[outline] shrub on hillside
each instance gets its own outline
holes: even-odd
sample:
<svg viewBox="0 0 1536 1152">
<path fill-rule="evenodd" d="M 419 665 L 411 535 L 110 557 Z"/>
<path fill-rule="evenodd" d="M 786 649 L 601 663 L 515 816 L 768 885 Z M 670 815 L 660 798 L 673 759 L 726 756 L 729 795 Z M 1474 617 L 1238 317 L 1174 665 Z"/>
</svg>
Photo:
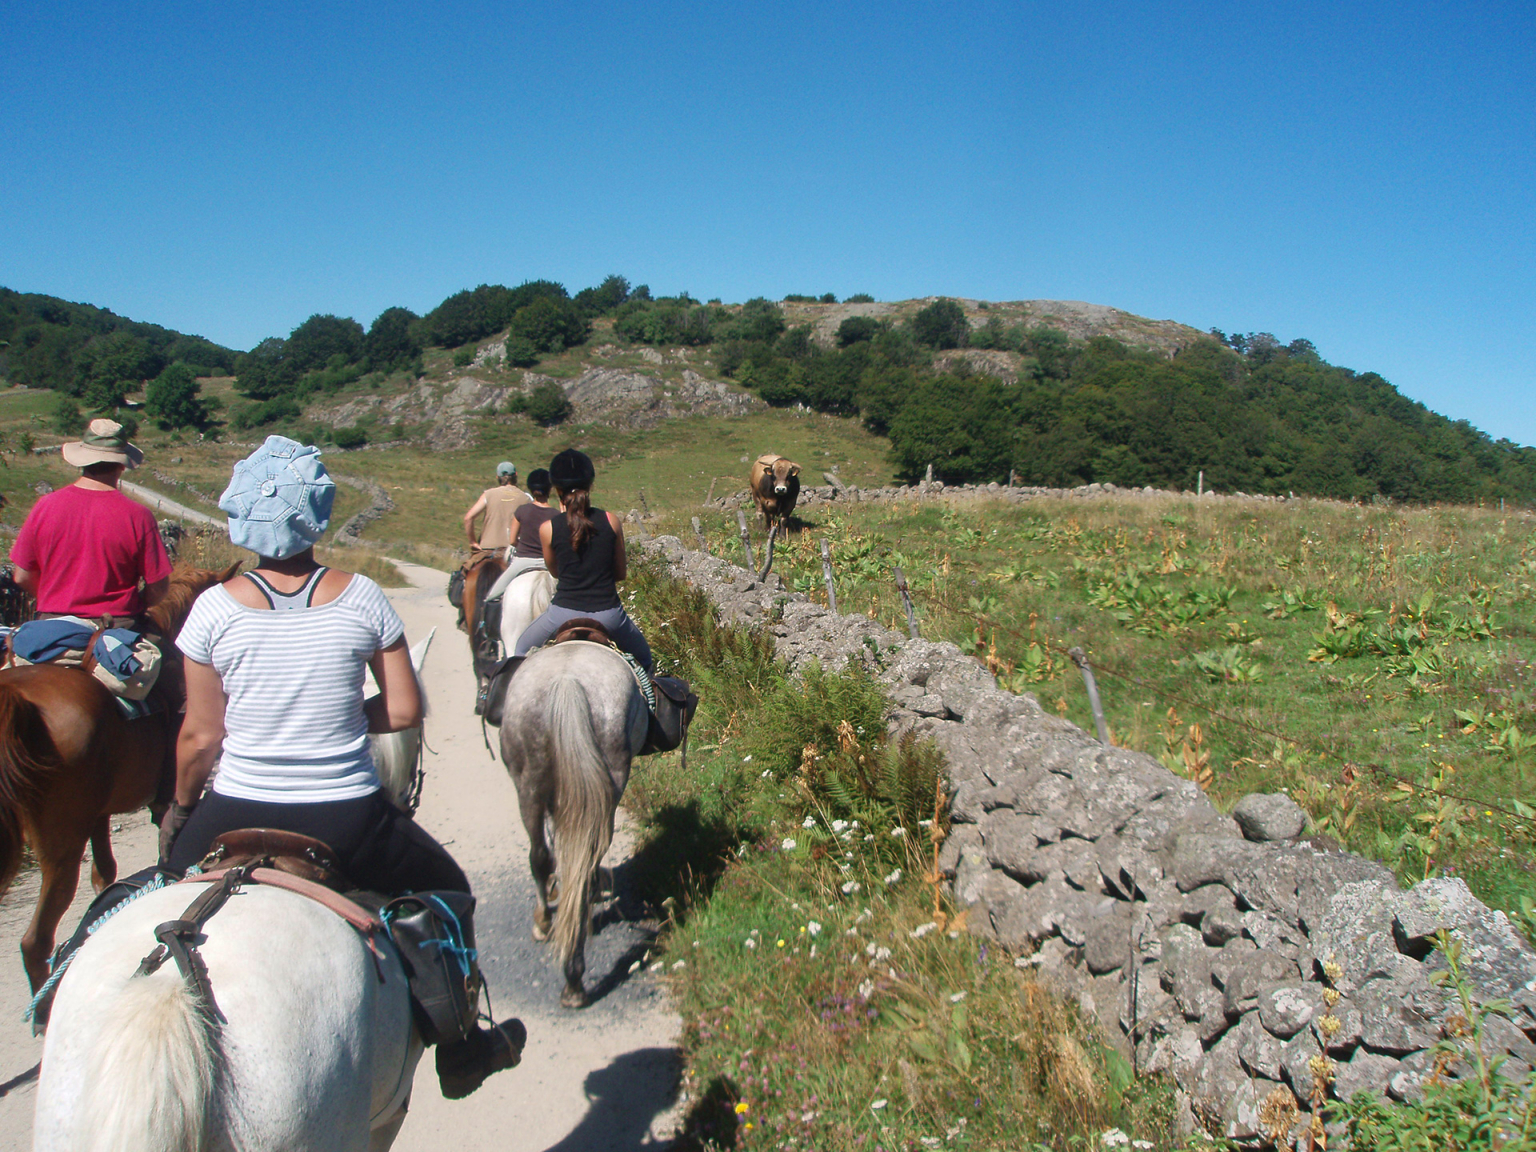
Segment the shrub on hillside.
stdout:
<svg viewBox="0 0 1536 1152">
<path fill-rule="evenodd" d="M 880 321 L 872 317 L 854 316 L 841 321 L 836 333 L 836 339 L 839 346 L 844 347 L 860 342 L 872 340 L 881 330 L 883 326 Z"/>
<path fill-rule="evenodd" d="M 948 300 L 939 300 L 919 311 L 913 319 L 911 326 L 914 337 L 919 343 L 938 349 L 947 349 L 965 346 L 969 332 L 969 326 L 962 308 L 958 303 Z"/>
<path fill-rule="evenodd" d="M 59 395 L 52 412 L 51 421 L 54 431 L 61 435 L 70 436 L 77 436 L 84 430 L 85 422 L 77 402 L 67 395 Z"/>
<path fill-rule="evenodd" d="M 207 422 L 207 411 L 199 395 L 200 385 L 188 365 L 177 363 L 168 367 L 146 387 L 145 413 L 163 430 L 171 430 L 190 426 L 200 426 Z"/>
<path fill-rule="evenodd" d="M 563 389 L 553 381 L 546 381 L 528 392 L 525 411 L 530 418 L 542 426 L 548 427 L 561 423 L 571 414 L 572 406 Z"/>
</svg>

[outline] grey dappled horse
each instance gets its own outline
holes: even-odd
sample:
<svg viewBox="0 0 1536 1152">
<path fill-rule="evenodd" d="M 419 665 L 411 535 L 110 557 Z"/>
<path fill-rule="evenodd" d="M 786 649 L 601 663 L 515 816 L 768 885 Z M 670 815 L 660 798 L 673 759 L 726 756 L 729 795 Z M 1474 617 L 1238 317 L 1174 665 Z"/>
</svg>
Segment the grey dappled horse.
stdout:
<svg viewBox="0 0 1536 1152">
<path fill-rule="evenodd" d="M 500 731 L 502 757 L 518 792 L 521 816 L 530 840 L 530 865 L 537 892 L 533 936 L 540 941 L 551 936 L 550 881 L 552 872 L 559 877 L 559 896 L 552 927 L 567 982 L 560 1003 L 570 1008 L 585 1006 L 584 955 L 596 869 L 611 843 L 616 806 L 626 786 L 633 758 L 647 739 L 649 710 L 628 663 L 612 647 L 583 641 L 569 641 L 533 652 L 514 675 L 508 688 Z M 545 836 L 546 817 L 553 826 L 553 856 Z"/>
</svg>

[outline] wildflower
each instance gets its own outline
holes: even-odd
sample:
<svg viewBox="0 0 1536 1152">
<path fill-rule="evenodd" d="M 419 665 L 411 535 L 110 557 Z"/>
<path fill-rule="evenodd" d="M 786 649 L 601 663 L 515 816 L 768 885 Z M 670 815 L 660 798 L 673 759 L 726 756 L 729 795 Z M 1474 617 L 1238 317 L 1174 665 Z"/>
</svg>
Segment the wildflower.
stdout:
<svg viewBox="0 0 1536 1152">
<path fill-rule="evenodd" d="M 748 949 L 755 949 L 757 945 L 756 938 L 748 937 L 744 942 L 744 946 Z"/>
<path fill-rule="evenodd" d="M 861 891 L 861 885 L 856 881 L 847 881 L 841 887 L 842 892 L 846 895 L 851 895 Z"/>
<path fill-rule="evenodd" d="M 873 842 L 875 838 L 873 833 L 869 833 L 864 838 L 864 842 L 868 843 Z"/>
<path fill-rule="evenodd" d="M 680 959 L 673 963 L 672 970 L 677 971 L 685 968 L 688 963 L 684 960 Z"/>
<path fill-rule="evenodd" d="M 918 822 L 920 828 L 930 828 L 933 824 L 933 820 L 929 819 L 923 819 Z"/>
<path fill-rule="evenodd" d="M 749 1121 L 744 1124 L 744 1130 L 749 1132 L 753 1130 L 755 1126 L 752 1122 Z"/>
<path fill-rule="evenodd" d="M 792 851 L 797 847 L 797 841 L 792 838 L 785 838 L 782 842 L 782 850 L 787 852 Z"/>
<path fill-rule="evenodd" d="M 872 1102 L 870 1106 L 871 1110 L 877 1111 L 886 1107 L 888 1103 L 888 1099 L 882 1098 Z"/>
<path fill-rule="evenodd" d="M 786 942 L 782 937 L 777 940 L 776 946 L 780 948 L 785 948 Z"/>
<path fill-rule="evenodd" d="M 913 929 L 910 934 L 913 939 L 920 939 L 937 929 L 937 924 L 930 921 Z"/>
<path fill-rule="evenodd" d="M 817 947 L 814 943 L 811 947 L 809 954 L 809 957 L 814 959 L 817 955 Z"/>
<path fill-rule="evenodd" d="M 949 999 L 951 1003 L 959 1003 L 965 999 L 968 994 L 964 991 L 960 991 L 950 995 Z"/>
<path fill-rule="evenodd" d="M 860 821 L 856 820 L 851 821 L 849 827 L 854 830 L 857 830 L 860 826 Z"/>
<path fill-rule="evenodd" d="M 1120 1128 L 1113 1128 L 1103 1133 L 1101 1137 L 1101 1142 L 1106 1148 L 1123 1147 L 1129 1143 L 1129 1138 Z"/>
<path fill-rule="evenodd" d="M 741 762 L 746 763 L 750 762 L 753 758 L 751 754 L 746 755 Z"/>
<path fill-rule="evenodd" d="M 898 839 L 904 837 L 907 831 L 901 826 L 896 826 L 891 831 L 891 836 Z"/>
<path fill-rule="evenodd" d="M 1137 1139 L 1132 1141 L 1132 1147 L 1143 1152 L 1149 1152 L 1154 1148 L 1154 1144 L 1150 1141 Z"/>
<path fill-rule="evenodd" d="M 810 935 L 814 936 L 819 935 L 822 929 L 822 924 L 813 920 L 808 922 L 805 929 Z"/>
<path fill-rule="evenodd" d="M 832 830 L 836 833 L 840 833 L 848 828 L 848 822 L 840 819 L 832 821 Z"/>
<path fill-rule="evenodd" d="M 749 1110 L 749 1104 L 744 1101 L 740 1101 L 734 1107 L 735 1115 L 745 1115 Z"/>
<path fill-rule="evenodd" d="M 857 927 L 849 927 L 844 934 L 851 937 L 857 937 L 859 934 Z"/>
<path fill-rule="evenodd" d="M 884 882 L 888 885 L 892 885 L 899 882 L 902 877 L 902 869 L 896 868 L 884 878 Z"/>
<path fill-rule="evenodd" d="M 883 962 L 889 959 L 891 955 L 890 949 L 885 947 L 880 947 L 875 950 L 874 957 L 876 962 Z"/>
<path fill-rule="evenodd" d="M 920 1137 L 920 1142 L 926 1147 L 936 1147 L 941 1143 L 940 1138 L 936 1137 Z"/>
<path fill-rule="evenodd" d="M 866 921 L 872 919 L 873 915 L 872 910 L 866 907 L 861 911 L 860 915 L 856 918 L 855 923 L 861 923 Z"/>
<path fill-rule="evenodd" d="M 816 819 L 812 816 L 807 816 L 802 823 L 802 827 L 806 829 L 814 828 L 816 824 Z"/>
<path fill-rule="evenodd" d="M 760 779 L 766 779 L 770 778 L 771 774 L 771 769 L 765 769 L 760 775 Z"/>
<path fill-rule="evenodd" d="M 649 971 L 654 972 L 658 972 L 662 969 L 664 965 L 662 961 L 657 961 L 650 965 Z"/>
<path fill-rule="evenodd" d="M 858 988 L 858 992 L 861 998 L 868 1000 L 874 991 L 874 984 L 872 980 L 866 979 L 859 984 Z"/>
</svg>

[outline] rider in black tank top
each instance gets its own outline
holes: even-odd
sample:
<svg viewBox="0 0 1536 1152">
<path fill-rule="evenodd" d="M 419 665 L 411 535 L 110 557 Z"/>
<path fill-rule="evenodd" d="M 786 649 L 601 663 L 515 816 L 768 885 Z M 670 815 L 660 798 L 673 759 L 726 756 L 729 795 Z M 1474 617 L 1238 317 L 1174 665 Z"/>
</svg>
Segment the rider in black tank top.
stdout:
<svg viewBox="0 0 1536 1152">
<path fill-rule="evenodd" d="M 557 607 L 581 611 L 598 612 L 622 606 L 613 573 L 616 536 L 605 512 L 593 507 L 589 514 L 595 530 L 579 551 L 572 549 L 570 527 L 565 513 L 558 513 L 551 520 L 551 543 L 558 562 L 557 588 L 551 603 Z"/>
</svg>

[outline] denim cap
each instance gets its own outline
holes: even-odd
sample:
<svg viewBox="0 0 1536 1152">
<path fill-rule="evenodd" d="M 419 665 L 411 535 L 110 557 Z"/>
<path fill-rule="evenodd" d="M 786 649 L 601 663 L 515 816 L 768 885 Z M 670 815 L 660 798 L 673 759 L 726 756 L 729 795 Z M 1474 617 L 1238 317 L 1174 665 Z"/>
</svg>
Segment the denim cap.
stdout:
<svg viewBox="0 0 1536 1152">
<path fill-rule="evenodd" d="M 496 471 L 498 476 L 511 475 L 515 475 L 517 470 L 515 464 L 508 461 L 504 461 L 498 464 Z"/>
<path fill-rule="evenodd" d="M 319 449 L 279 435 L 271 435 L 257 451 L 235 465 L 230 483 L 220 498 L 219 507 L 229 514 L 230 542 L 270 559 L 285 559 L 304 551 L 319 539 L 328 525 L 336 486 L 321 463 Z"/>
</svg>

